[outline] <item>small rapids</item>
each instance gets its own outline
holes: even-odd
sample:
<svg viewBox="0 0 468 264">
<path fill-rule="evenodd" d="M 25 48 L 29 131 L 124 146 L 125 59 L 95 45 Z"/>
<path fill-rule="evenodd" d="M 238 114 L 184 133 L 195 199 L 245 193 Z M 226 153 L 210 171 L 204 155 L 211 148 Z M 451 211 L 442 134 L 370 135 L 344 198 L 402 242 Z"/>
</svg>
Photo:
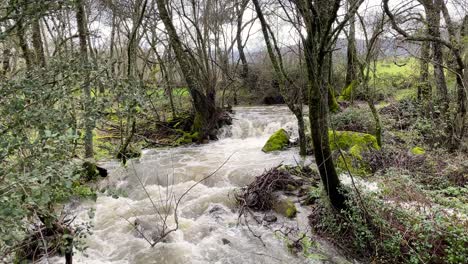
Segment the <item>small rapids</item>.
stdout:
<svg viewBox="0 0 468 264">
<path fill-rule="evenodd" d="M 294 117 L 285 106 L 260 106 L 258 107 L 238 107 L 234 109 L 233 125 L 222 129 L 218 141 L 203 145 L 196 145 L 167 149 L 146 149 L 140 159 L 130 161 L 126 168 L 111 162 L 104 164 L 110 171 L 110 176 L 100 183 L 102 187 L 119 190 L 119 198 L 114 198 L 109 195 L 100 194 L 95 202 L 85 202 L 73 207 L 72 212 L 79 215 L 75 222 L 92 222 L 91 234 L 85 239 L 87 251 L 75 253 L 74 262 L 94 264 L 109 263 L 117 264 L 130 263 L 217 263 L 221 264 L 228 263 L 250 264 L 267 263 L 323 263 L 319 260 L 310 260 L 291 254 L 282 240 L 266 227 L 251 223 L 250 228 L 261 237 L 266 246 L 243 225 L 238 225 L 238 214 L 233 193 L 236 188 L 249 184 L 254 178 L 265 170 L 280 164 L 293 164 L 312 161 L 302 160 L 296 148 L 274 153 L 264 154 L 261 150 L 268 137 L 279 128 L 285 128 L 294 136 L 296 132 L 296 122 Z M 176 200 L 197 182 L 217 170 L 212 176 L 194 187 L 184 196 L 178 208 L 178 230 L 172 233 L 161 242 L 151 247 L 146 239 L 156 240 L 155 236 L 161 228 L 161 221 L 155 211 L 173 211 L 173 206 L 167 206 L 168 197 Z M 299 213 L 296 219 L 288 220 L 289 224 L 307 226 L 307 210 L 298 206 Z M 322 245 L 323 250 L 327 252 L 332 260 L 337 253 L 333 249 Z M 175 223 L 172 212 L 168 220 L 168 227 L 174 227 Z M 49 263 L 64 263 L 63 258 L 55 257 Z M 94 215 L 93 219 L 89 217 L 90 208 Z M 133 227 L 136 223 L 138 231 Z"/>
</svg>

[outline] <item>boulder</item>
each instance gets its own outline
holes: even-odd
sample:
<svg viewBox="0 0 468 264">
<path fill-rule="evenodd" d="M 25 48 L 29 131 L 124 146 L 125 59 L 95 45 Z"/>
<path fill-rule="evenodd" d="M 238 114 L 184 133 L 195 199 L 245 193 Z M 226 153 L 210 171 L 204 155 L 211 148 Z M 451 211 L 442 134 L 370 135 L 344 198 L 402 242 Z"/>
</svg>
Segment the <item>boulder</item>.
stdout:
<svg viewBox="0 0 468 264">
<path fill-rule="evenodd" d="M 331 150 L 342 150 L 344 153 L 344 158 L 338 154 L 336 163 L 337 167 L 344 171 L 350 170 L 352 174 L 365 175 L 370 173 L 369 165 L 363 161 L 362 154 L 364 151 L 368 151 L 373 149 L 378 150 L 380 149 L 377 143 L 375 136 L 369 134 L 349 131 L 329 131 L 330 146 Z"/>
<path fill-rule="evenodd" d="M 296 216 L 297 212 L 297 210 L 293 202 L 289 199 L 284 197 L 279 197 L 281 198 L 276 199 L 273 203 L 272 209 L 277 213 L 282 215 L 288 218 L 292 218 Z"/>
<path fill-rule="evenodd" d="M 281 128 L 272 135 L 268 140 L 262 149 L 263 152 L 269 152 L 273 151 L 282 150 L 286 148 L 289 144 L 289 136 L 287 132 L 283 129 Z"/>
</svg>

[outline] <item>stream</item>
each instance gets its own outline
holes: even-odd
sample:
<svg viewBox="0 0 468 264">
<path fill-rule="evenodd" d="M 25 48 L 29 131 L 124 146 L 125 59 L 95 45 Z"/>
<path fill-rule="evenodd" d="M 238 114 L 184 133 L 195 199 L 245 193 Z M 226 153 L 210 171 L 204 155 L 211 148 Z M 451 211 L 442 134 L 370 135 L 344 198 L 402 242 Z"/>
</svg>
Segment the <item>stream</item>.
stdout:
<svg viewBox="0 0 468 264">
<path fill-rule="evenodd" d="M 238 225 L 238 214 L 233 193 L 236 189 L 248 184 L 265 170 L 281 164 L 311 163 L 312 159 L 304 160 L 298 155 L 298 148 L 266 154 L 260 151 L 270 135 L 280 128 L 285 128 L 294 137 L 296 133 L 296 120 L 286 106 L 259 106 L 257 107 L 236 107 L 232 125 L 221 130 L 219 134 L 220 139 L 209 144 L 188 146 L 166 149 L 151 149 L 143 151 L 142 158 L 130 161 L 125 169 L 116 162 L 108 162 L 103 164 L 109 171 L 109 176 L 99 183 L 100 187 L 114 189 L 120 194 L 118 198 L 103 194 L 99 194 L 96 202 L 91 201 L 71 204 L 69 209 L 77 216 L 76 223 L 90 221 L 92 224 L 91 233 L 85 240 L 87 247 L 86 252 L 75 252 L 74 263 L 88 263 L 92 264 L 109 263 L 169 263 L 233 263 L 251 264 L 266 263 L 338 263 L 344 260 L 333 248 L 323 242 L 318 242 L 318 247 L 327 260 L 307 259 L 300 254 L 291 254 L 287 249 L 284 241 L 273 233 L 271 228 L 251 222 L 250 227 L 255 234 L 260 235 L 265 245 L 249 231 L 245 225 Z M 177 209 L 178 229 L 152 248 L 148 242 L 157 239 L 157 234 L 162 227 L 160 218 L 156 211 L 162 212 L 171 211 L 167 221 L 169 228 L 176 224 L 173 216 L 174 202 L 192 186 L 194 186 L 182 199 Z M 302 229 L 307 229 L 307 208 L 303 208 L 297 202 L 298 212 L 297 218 L 289 220 L 278 215 L 278 222 L 298 226 Z M 64 259 L 60 257 L 51 258 L 49 263 L 64 263 Z M 214 172 L 214 174 L 199 184 L 194 184 Z M 89 219 L 90 208 L 95 217 Z"/>
</svg>

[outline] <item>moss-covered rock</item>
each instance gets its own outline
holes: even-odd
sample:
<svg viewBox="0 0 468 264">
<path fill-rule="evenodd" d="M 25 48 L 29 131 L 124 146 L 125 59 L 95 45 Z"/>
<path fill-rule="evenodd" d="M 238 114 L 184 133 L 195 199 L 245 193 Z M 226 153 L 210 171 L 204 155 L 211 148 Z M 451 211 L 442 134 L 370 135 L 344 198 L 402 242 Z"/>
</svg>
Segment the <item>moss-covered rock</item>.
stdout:
<svg viewBox="0 0 468 264">
<path fill-rule="evenodd" d="M 272 208 L 275 212 L 289 218 L 292 218 L 296 216 L 297 212 L 297 210 L 294 204 L 290 199 L 286 198 L 280 198 L 275 201 Z"/>
<path fill-rule="evenodd" d="M 85 182 L 90 181 L 96 180 L 99 177 L 107 177 L 108 173 L 106 169 L 98 166 L 94 163 L 90 161 L 86 161 L 82 163 L 81 177 Z"/>
<path fill-rule="evenodd" d="M 414 155 L 423 155 L 425 154 L 425 150 L 421 147 L 417 146 L 411 149 L 411 153 Z"/>
<path fill-rule="evenodd" d="M 268 140 L 262 149 L 263 152 L 268 152 L 285 149 L 288 146 L 289 142 L 289 136 L 288 134 L 285 130 L 281 128 L 272 135 Z"/>
<path fill-rule="evenodd" d="M 330 144 L 331 150 L 342 150 L 344 155 L 336 155 L 337 157 L 336 164 L 338 168 L 344 171 L 350 170 L 352 174 L 365 175 L 370 172 L 369 166 L 362 160 L 362 152 L 374 149 L 379 150 L 380 148 L 377 143 L 375 136 L 369 134 L 349 131 L 329 131 Z"/>
</svg>

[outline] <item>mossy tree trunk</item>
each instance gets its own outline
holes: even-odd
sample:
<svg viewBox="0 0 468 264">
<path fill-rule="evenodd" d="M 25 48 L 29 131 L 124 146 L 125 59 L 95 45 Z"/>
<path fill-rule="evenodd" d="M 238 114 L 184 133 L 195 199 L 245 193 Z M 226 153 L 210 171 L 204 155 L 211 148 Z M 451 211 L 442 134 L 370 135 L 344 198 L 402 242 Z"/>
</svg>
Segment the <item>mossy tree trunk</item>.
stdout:
<svg viewBox="0 0 468 264">
<path fill-rule="evenodd" d="M 448 109 L 449 100 L 443 64 L 443 55 L 442 44 L 436 40 L 431 43 L 432 48 L 433 60 L 434 75 L 436 87 L 438 92 L 438 98 L 441 103 L 441 107 L 444 114 Z M 440 31 L 440 24 L 441 6 L 439 0 L 435 0 L 435 2 L 431 0 L 421 0 L 426 12 L 428 28 L 428 33 L 430 37 L 437 39 L 441 38 Z"/>
<path fill-rule="evenodd" d="M 429 80 L 429 72 L 430 50 L 430 43 L 428 42 L 423 42 L 422 44 L 421 42 L 420 57 L 420 70 L 419 74 L 418 95 L 418 100 L 419 100 L 427 104 L 431 100 L 432 90 Z"/>
</svg>

